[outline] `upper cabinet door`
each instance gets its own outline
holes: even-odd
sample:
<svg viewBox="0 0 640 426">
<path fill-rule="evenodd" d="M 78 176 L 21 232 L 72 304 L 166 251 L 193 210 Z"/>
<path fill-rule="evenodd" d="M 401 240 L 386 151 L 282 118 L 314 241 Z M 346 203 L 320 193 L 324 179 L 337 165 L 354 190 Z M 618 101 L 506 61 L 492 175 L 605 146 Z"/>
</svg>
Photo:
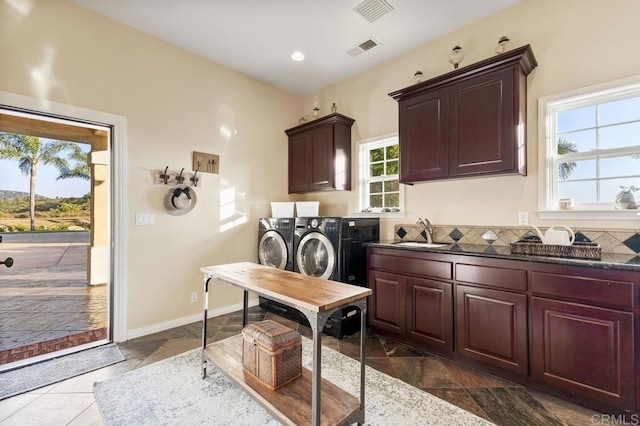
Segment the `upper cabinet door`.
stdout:
<svg viewBox="0 0 640 426">
<path fill-rule="evenodd" d="M 355 120 L 338 113 L 334 113 L 284 131 L 289 136 L 289 193 L 301 193 L 330 190 L 351 190 L 351 127 Z"/>
<path fill-rule="evenodd" d="M 408 183 L 448 176 L 449 159 L 447 139 L 448 133 L 448 95 L 446 90 L 433 91 L 401 102 L 399 106 L 400 171 L 400 183 Z"/>
<path fill-rule="evenodd" d="M 450 111 L 451 121 L 449 143 L 451 162 L 449 172 L 450 176 L 459 176 L 483 173 L 494 173 L 519 172 L 515 159 L 516 151 L 517 123 L 514 119 L 514 85 L 513 70 L 507 69 L 471 79 L 452 87 Z"/>
<path fill-rule="evenodd" d="M 306 154 L 307 138 L 305 135 L 301 135 L 294 138 L 290 138 L 289 143 L 289 192 L 303 192 L 307 190 L 309 186 L 307 177 L 306 176 Z"/>
<path fill-rule="evenodd" d="M 334 185 L 334 175 L 333 168 L 334 159 L 333 134 L 331 127 L 325 127 L 314 131 L 310 136 L 310 144 L 308 147 L 310 154 L 307 160 L 309 165 L 310 177 L 310 190 L 316 190 L 331 189 Z"/>
<path fill-rule="evenodd" d="M 530 47 L 527 45 L 389 94 L 399 102 L 399 138 L 401 183 L 416 183 L 436 179 L 509 173 L 526 175 L 526 95 L 527 75 L 538 65 Z"/>
</svg>

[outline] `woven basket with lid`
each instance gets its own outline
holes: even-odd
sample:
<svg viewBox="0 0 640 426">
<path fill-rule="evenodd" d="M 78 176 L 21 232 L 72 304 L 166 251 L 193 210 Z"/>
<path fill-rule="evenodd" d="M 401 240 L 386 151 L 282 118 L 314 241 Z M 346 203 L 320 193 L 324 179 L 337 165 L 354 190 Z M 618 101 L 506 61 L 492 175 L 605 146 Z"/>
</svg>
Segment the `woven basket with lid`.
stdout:
<svg viewBox="0 0 640 426">
<path fill-rule="evenodd" d="M 302 372 L 301 364 L 302 350 L 300 333 L 280 324 L 270 320 L 249 324 L 242 329 L 243 340 L 243 373 L 248 374 L 258 379 L 271 389 L 274 390 L 300 376 Z"/>
</svg>

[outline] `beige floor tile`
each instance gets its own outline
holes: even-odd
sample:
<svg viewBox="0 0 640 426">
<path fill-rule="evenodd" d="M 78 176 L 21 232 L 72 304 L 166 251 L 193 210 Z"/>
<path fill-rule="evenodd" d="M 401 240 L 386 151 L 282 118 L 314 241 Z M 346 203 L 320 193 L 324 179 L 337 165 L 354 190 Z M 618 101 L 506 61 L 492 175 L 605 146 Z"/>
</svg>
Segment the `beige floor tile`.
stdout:
<svg viewBox="0 0 640 426">
<path fill-rule="evenodd" d="M 42 395 L 38 394 L 23 394 L 8 398 L 0 401 L 0 422 L 9 417 L 15 413 L 19 410 L 25 407 L 38 399 Z"/>
<path fill-rule="evenodd" d="M 90 406 L 95 401 L 93 393 L 77 393 L 73 394 L 45 394 L 40 396 L 35 404 L 30 404 L 9 417 L 2 422 L 3 426 L 45 425 L 49 426 L 66 425 L 72 421 Z"/>
<path fill-rule="evenodd" d="M 84 411 L 71 422 L 68 426 L 100 426 L 104 425 L 103 419 L 99 409 L 95 402 Z"/>
</svg>

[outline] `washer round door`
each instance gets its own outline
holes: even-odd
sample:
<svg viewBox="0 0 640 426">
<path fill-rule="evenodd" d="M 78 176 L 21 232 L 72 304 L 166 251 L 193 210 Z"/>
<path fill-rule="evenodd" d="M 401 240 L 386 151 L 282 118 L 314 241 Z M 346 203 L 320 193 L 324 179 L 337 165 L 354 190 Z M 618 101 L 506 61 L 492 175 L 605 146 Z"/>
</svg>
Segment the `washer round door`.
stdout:
<svg viewBox="0 0 640 426">
<path fill-rule="evenodd" d="M 296 261 L 299 271 L 305 275 L 327 279 L 333 274 L 335 265 L 335 251 L 331 243 L 325 235 L 318 232 L 312 232 L 305 235 L 300 242 L 296 254 Z"/>
<path fill-rule="evenodd" d="M 263 265 L 273 267 L 280 269 L 285 269 L 287 263 L 288 255 L 286 244 L 282 236 L 274 230 L 266 231 L 260 240 L 258 250 L 259 262 Z"/>
</svg>

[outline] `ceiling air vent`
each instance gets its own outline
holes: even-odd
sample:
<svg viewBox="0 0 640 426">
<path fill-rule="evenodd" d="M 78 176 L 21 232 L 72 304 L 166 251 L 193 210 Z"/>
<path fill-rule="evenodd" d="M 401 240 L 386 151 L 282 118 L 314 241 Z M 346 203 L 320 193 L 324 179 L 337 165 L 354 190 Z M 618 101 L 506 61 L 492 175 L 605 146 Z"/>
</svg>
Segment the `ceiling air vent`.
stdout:
<svg viewBox="0 0 640 426">
<path fill-rule="evenodd" d="M 383 0 L 365 0 L 357 5 L 353 10 L 360 15 L 370 22 L 373 22 L 381 17 L 387 13 L 393 10 L 393 8 L 387 1 Z"/>
<path fill-rule="evenodd" d="M 378 43 L 372 38 L 369 39 L 361 43 L 357 46 L 353 48 L 346 52 L 350 55 L 350 56 L 355 57 L 368 50 L 369 50 L 378 45 Z"/>
</svg>

